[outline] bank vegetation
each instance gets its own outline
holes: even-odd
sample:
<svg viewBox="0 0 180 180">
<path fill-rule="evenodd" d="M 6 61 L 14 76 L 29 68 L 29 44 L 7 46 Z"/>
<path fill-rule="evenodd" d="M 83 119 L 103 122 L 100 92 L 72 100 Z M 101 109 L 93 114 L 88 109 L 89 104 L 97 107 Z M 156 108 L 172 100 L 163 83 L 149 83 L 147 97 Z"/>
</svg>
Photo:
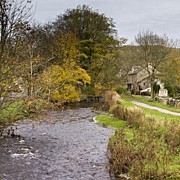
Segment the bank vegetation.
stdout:
<svg viewBox="0 0 180 180">
<path fill-rule="evenodd" d="M 105 124 L 112 127 L 116 129 L 115 135 L 110 138 L 108 146 L 109 168 L 110 173 L 118 179 L 153 179 L 176 179 L 180 178 L 179 172 L 180 168 L 179 164 L 180 160 L 179 158 L 180 148 L 180 118 L 175 116 L 166 116 L 166 114 L 161 113 L 161 118 L 149 115 L 144 109 L 134 105 L 129 101 L 134 98 L 130 98 L 120 98 L 119 99 L 110 109 L 110 113 L 113 115 L 101 115 L 97 117 L 97 122 L 101 124 Z M 153 110 L 147 110 L 152 114 L 156 111 Z"/>
</svg>

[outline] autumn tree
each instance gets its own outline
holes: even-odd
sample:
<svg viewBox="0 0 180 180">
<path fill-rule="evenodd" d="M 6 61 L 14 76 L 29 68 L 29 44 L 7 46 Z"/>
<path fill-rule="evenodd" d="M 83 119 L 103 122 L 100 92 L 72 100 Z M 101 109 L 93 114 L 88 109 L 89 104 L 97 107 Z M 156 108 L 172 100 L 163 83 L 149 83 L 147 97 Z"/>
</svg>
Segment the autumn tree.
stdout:
<svg viewBox="0 0 180 180">
<path fill-rule="evenodd" d="M 24 38 L 26 38 L 26 34 L 30 29 L 30 27 L 28 21 L 30 18 L 30 11 L 32 7 L 33 6 L 28 7 L 28 4 L 31 2 L 26 0 L 17 1 L 5 0 L 1 0 L 0 3 L 0 61 L 1 66 L 0 71 L 2 70 L 3 62 L 5 61 L 4 58 L 5 55 L 14 55 L 16 51 L 16 47 L 23 42 Z"/>
<path fill-rule="evenodd" d="M 98 42 L 100 46 L 104 46 L 109 47 L 107 46 L 112 45 L 112 40 L 114 43 L 115 39 L 114 38 L 116 34 L 115 26 L 113 21 L 111 18 L 107 18 L 104 14 L 101 14 L 97 11 L 92 10 L 89 6 L 83 5 L 84 6 L 79 6 L 78 5 L 76 9 L 69 9 L 62 15 L 58 16 L 55 22 L 53 22 L 55 33 L 61 33 L 59 34 L 67 33 L 71 33 L 75 34 L 78 39 L 83 40 L 91 40 L 97 43 Z"/>
<path fill-rule="evenodd" d="M 90 75 L 93 83 L 94 84 L 97 78 L 97 73 L 102 73 L 103 68 L 101 67 L 106 64 L 104 62 L 108 57 L 112 50 L 118 46 L 118 42 L 116 38 L 117 33 L 115 29 L 115 25 L 112 19 L 107 17 L 103 14 L 101 14 L 97 11 L 92 10 L 89 6 L 83 5 L 84 6 L 79 6 L 75 9 L 68 9 L 64 14 L 57 17 L 56 21 L 52 23 L 52 25 L 55 34 L 60 34 L 69 33 L 74 34 L 79 41 L 77 47 L 81 54 L 81 56 L 78 62 L 81 68 L 85 69 Z"/>
<path fill-rule="evenodd" d="M 41 81 L 41 92 L 45 99 L 52 100 L 50 101 L 61 103 L 59 104 L 63 104 L 66 102 L 71 102 L 78 101 L 80 100 L 81 90 L 80 86 L 82 86 L 85 84 L 89 84 L 90 82 L 90 78 L 86 71 L 75 64 L 75 62 L 71 62 L 70 64 L 66 63 L 65 63 L 61 66 L 57 65 L 53 65 L 46 70 L 40 75 Z"/>
<path fill-rule="evenodd" d="M 78 60 L 80 56 L 80 52 L 77 48 L 77 39 L 73 34 L 69 33 L 68 34 L 58 35 L 54 36 L 54 39 L 52 45 L 52 53 L 55 59 L 56 59 L 55 63 L 47 68 L 43 72 L 40 76 L 41 81 L 40 88 L 42 88 L 41 92 L 44 97 L 61 103 L 67 102 L 71 102 L 75 101 L 80 100 L 81 91 L 81 87 L 87 84 L 90 84 L 91 79 L 87 72 L 78 65 Z"/>
<path fill-rule="evenodd" d="M 173 48 L 171 52 L 169 54 L 167 58 L 167 61 L 161 65 L 161 72 L 162 76 L 160 77 L 163 82 L 164 82 L 165 88 L 167 88 L 170 96 L 175 96 L 178 90 L 179 88 L 180 90 L 180 52 L 179 48 Z"/>
<path fill-rule="evenodd" d="M 21 53 L 23 52 L 25 39 L 28 37 L 26 36 L 30 29 L 29 22 L 31 15 L 31 9 L 32 7 L 30 1 L 24 0 L 18 0 L 14 1 L 10 0 L 1 0 L 0 3 L 0 100 L 0 110 L 2 110 L 8 106 L 13 102 L 15 101 L 15 97 L 12 98 L 12 94 L 13 92 L 17 92 L 19 90 L 18 83 L 19 79 L 18 78 L 18 74 L 20 67 L 19 68 L 19 63 L 22 59 L 21 58 Z"/>
<path fill-rule="evenodd" d="M 39 53 L 41 58 L 43 59 L 44 63 L 42 67 L 45 66 L 47 67 L 48 66 L 54 63 L 56 63 L 56 60 L 53 54 L 52 49 L 54 49 L 53 46 L 56 43 L 52 42 L 55 40 L 55 35 L 53 31 L 51 23 L 48 23 L 43 25 L 37 24 L 36 23 L 33 27 L 33 33 L 35 37 L 36 45 L 36 51 L 37 49 Z"/>
<path fill-rule="evenodd" d="M 22 55 L 21 53 L 21 57 L 22 61 L 19 64 L 21 68 L 20 72 L 19 70 L 19 75 L 22 80 L 22 85 L 25 91 L 26 96 L 31 98 L 37 94 L 37 92 L 35 88 L 36 81 L 39 74 L 40 69 L 44 69 L 42 67 L 44 64 L 43 60 L 42 62 L 42 58 L 40 55 L 40 50 L 37 46 L 39 39 L 38 35 L 35 30 L 34 32 L 34 28 L 32 25 L 31 30 L 27 35 L 27 39 L 28 40 L 24 41 L 24 49 Z"/>
<path fill-rule="evenodd" d="M 60 54 L 64 53 L 63 49 L 59 48 L 59 44 L 63 44 L 62 39 L 63 41 L 62 37 L 59 42 L 58 39 L 60 38 L 51 34 L 49 25 L 45 24 L 47 25 L 42 26 L 38 24 L 34 24 L 31 26 L 31 30 L 27 35 L 28 39 L 24 49 L 24 51 L 21 57 L 23 60 L 20 66 L 24 68 L 21 69 L 21 77 L 23 80 L 23 86 L 26 91 L 26 95 L 31 99 L 38 96 L 41 96 L 41 92 L 42 86 L 40 89 L 41 80 L 39 77 L 43 72 L 45 70 L 49 67 L 55 64 L 62 62 L 62 61 L 59 54 Z"/>
<path fill-rule="evenodd" d="M 119 82 L 123 85 L 124 84 L 126 84 L 128 72 L 132 70 L 132 67 L 136 66 L 140 66 L 142 64 L 140 60 L 139 62 L 139 57 L 137 55 L 138 50 L 139 52 L 139 48 L 138 46 L 130 45 L 122 45 L 118 50 L 118 57 L 117 61 L 118 71 Z"/>
<path fill-rule="evenodd" d="M 169 40 L 167 36 L 160 36 L 150 31 L 146 31 L 144 32 L 140 32 L 135 38 L 135 40 L 137 44 L 139 47 L 139 57 L 142 61 L 142 64 L 146 69 L 149 75 L 150 82 L 151 86 L 151 97 L 154 98 L 154 92 L 153 88 L 155 81 L 158 77 L 157 77 L 159 73 L 159 68 L 163 62 L 164 64 L 167 59 L 167 58 L 172 49 L 172 45 L 173 45 Z"/>
</svg>

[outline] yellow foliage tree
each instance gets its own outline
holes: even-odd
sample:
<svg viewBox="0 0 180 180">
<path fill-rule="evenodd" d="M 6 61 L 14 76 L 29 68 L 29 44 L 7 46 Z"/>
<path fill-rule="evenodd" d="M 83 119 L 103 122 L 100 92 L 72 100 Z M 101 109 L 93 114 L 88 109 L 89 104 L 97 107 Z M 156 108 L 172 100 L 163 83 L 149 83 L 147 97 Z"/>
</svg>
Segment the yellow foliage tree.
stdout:
<svg viewBox="0 0 180 180">
<path fill-rule="evenodd" d="M 44 95 L 54 101 L 63 102 L 70 102 L 79 101 L 81 92 L 80 87 L 85 84 L 89 84 L 91 79 L 90 78 L 86 71 L 78 66 L 73 62 L 69 63 L 70 62 L 66 63 L 65 62 L 62 66 L 56 65 L 51 66 L 53 67 L 49 67 L 46 71 L 45 70 L 41 76 L 42 83 L 41 86 L 43 87 L 43 91 Z"/>
<path fill-rule="evenodd" d="M 61 103 L 78 101 L 80 99 L 81 91 L 82 86 L 90 83 L 91 79 L 87 72 L 78 65 L 78 61 L 80 56 L 80 52 L 77 48 L 77 42 L 78 42 L 76 38 L 73 34 L 67 34 L 69 33 L 65 34 L 55 35 L 52 44 L 51 51 L 53 58 L 53 63 L 44 69 L 42 73 L 39 73 L 37 77 L 36 75 L 36 79 L 33 83 L 33 85 L 36 89 L 36 94 L 46 99 Z"/>
</svg>

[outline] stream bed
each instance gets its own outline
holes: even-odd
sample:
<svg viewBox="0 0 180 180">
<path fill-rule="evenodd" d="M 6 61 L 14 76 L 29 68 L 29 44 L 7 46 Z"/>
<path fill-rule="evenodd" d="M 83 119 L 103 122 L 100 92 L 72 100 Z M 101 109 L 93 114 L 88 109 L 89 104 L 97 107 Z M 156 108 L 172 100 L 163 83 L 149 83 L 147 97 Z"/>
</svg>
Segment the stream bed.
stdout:
<svg viewBox="0 0 180 180">
<path fill-rule="evenodd" d="M 20 137 L 12 138 L 5 138 L 0 140 L 0 179 L 5 180 L 110 180 L 111 178 L 107 169 L 107 145 L 109 137 L 114 134 L 114 130 L 102 127 L 96 124 L 91 119 L 99 113 L 95 112 L 90 108 L 80 108 L 62 111 L 50 111 L 48 116 L 46 118 L 46 123 L 33 123 L 26 120 L 16 125 L 17 128 L 16 133 L 20 135 Z"/>
</svg>

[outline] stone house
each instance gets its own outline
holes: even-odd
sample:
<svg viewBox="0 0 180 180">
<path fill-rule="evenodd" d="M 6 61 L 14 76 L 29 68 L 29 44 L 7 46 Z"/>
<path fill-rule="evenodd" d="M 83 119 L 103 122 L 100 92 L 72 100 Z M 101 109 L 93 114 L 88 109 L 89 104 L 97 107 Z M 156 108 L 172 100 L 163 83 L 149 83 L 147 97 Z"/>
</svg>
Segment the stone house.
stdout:
<svg viewBox="0 0 180 180">
<path fill-rule="evenodd" d="M 140 66 L 134 66 L 131 71 L 129 71 L 127 79 L 127 87 L 130 92 L 134 94 L 137 94 L 141 92 L 139 91 L 149 88 L 151 86 L 150 83 L 148 71 L 144 68 Z"/>
</svg>

